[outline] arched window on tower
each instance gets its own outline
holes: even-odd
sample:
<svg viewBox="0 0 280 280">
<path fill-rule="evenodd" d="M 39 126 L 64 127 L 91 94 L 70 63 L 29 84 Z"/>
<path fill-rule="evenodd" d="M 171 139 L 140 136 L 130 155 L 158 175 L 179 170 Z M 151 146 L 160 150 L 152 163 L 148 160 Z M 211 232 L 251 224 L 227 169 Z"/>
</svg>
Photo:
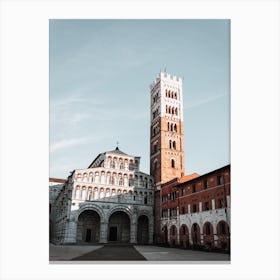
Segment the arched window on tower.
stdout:
<svg viewBox="0 0 280 280">
<path fill-rule="evenodd" d="M 175 168 L 175 160 L 173 159 L 171 159 L 171 167 L 174 168 Z"/>
<path fill-rule="evenodd" d="M 178 115 L 178 110 L 179 109 L 175 108 L 175 115 Z"/>
<path fill-rule="evenodd" d="M 174 114 L 175 113 L 174 108 L 173 106 L 172 108 L 172 114 Z"/>
<path fill-rule="evenodd" d="M 168 96 L 170 99 L 170 91 L 168 91 Z"/>
<path fill-rule="evenodd" d="M 156 143 L 158 142 L 154 143 L 154 153 L 156 153 L 158 149 L 158 143 Z"/>
<path fill-rule="evenodd" d="M 170 130 L 170 123 L 169 122 L 167 123 L 168 131 Z"/>
<path fill-rule="evenodd" d="M 174 98 L 174 94 L 175 93 L 171 92 L 171 98 Z"/>
<path fill-rule="evenodd" d="M 172 149 L 172 142 L 173 141 L 169 140 L 169 148 Z"/>
<path fill-rule="evenodd" d="M 171 107 L 169 105 L 168 112 L 170 115 L 171 113 Z"/>
<path fill-rule="evenodd" d="M 176 141 L 173 141 L 173 149 L 176 149 Z"/>
<path fill-rule="evenodd" d="M 173 131 L 173 124 L 170 125 L 170 130 Z"/>
<path fill-rule="evenodd" d="M 175 91 L 174 96 L 174 98 L 177 99 L 177 93 Z"/>
<path fill-rule="evenodd" d="M 178 125 L 174 124 L 174 131 L 177 132 L 177 126 Z"/>
</svg>

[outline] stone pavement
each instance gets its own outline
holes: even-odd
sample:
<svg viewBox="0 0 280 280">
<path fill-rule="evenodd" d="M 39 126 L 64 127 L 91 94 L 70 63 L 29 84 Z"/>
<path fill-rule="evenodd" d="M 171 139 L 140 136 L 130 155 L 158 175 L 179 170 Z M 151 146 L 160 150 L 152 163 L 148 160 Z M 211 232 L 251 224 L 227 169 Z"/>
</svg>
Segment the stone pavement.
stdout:
<svg viewBox="0 0 280 280">
<path fill-rule="evenodd" d="M 187 250 L 174 248 L 154 246 L 134 246 L 136 250 L 140 252 L 148 261 L 197 261 L 195 262 L 202 261 L 230 261 L 230 255 L 228 254 L 208 252 L 191 250 Z"/>
<path fill-rule="evenodd" d="M 50 244 L 49 247 L 49 260 L 52 261 L 68 261 L 74 258 L 103 247 L 102 245 L 95 246 L 71 245 L 64 246 L 60 245 L 56 245 Z"/>
<path fill-rule="evenodd" d="M 206 252 L 173 248 L 148 245 L 140 245 L 120 244 L 90 245 L 57 246 L 50 243 L 50 256 L 49 258 L 50 262 L 70 261 L 76 263 L 86 261 L 98 262 L 103 261 L 106 263 L 109 261 L 114 262 L 122 261 L 127 262 L 137 262 L 142 263 L 146 261 L 155 262 L 197 262 L 224 262 L 229 263 L 230 259 L 230 255 L 221 253 Z"/>
<path fill-rule="evenodd" d="M 101 260 L 108 261 L 141 261 L 146 260 L 145 257 L 136 250 L 135 249 L 133 245 L 110 245 L 108 244 L 101 248 L 73 259 L 71 260 L 84 260 L 103 261 Z"/>
</svg>

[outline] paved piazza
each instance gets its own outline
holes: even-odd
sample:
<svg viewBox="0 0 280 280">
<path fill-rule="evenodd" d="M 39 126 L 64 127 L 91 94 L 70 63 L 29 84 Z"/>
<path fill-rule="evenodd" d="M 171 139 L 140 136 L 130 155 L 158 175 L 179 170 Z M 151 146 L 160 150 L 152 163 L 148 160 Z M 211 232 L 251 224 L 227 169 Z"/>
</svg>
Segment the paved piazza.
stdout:
<svg viewBox="0 0 280 280">
<path fill-rule="evenodd" d="M 123 261 L 126 262 L 137 262 L 141 263 L 149 261 L 152 262 L 210 262 L 220 262 L 229 263 L 230 259 L 230 255 L 221 253 L 217 253 L 198 251 L 178 249 L 176 248 L 162 247 L 149 245 L 141 246 L 109 244 L 97 246 L 89 246 L 85 245 L 75 246 L 58 246 L 50 244 L 50 263 L 58 263 L 62 261 L 79 262 L 89 261 L 98 262 L 102 261 L 109 262 Z"/>
</svg>

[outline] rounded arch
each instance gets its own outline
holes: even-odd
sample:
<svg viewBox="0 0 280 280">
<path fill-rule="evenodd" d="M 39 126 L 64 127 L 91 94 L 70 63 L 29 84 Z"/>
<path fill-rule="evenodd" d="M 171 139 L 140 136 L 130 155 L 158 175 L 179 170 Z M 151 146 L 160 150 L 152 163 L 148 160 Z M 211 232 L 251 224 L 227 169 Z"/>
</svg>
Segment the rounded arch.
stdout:
<svg viewBox="0 0 280 280">
<path fill-rule="evenodd" d="M 108 220 L 108 241 L 113 242 L 115 241 L 119 242 L 128 243 L 130 240 L 130 229 L 131 219 L 130 215 L 126 212 L 122 210 L 117 210 L 113 212 L 112 212 Z"/>
<path fill-rule="evenodd" d="M 206 221 L 203 226 L 203 243 L 204 247 L 209 248 L 215 247 L 214 246 L 214 236 L 213 225 L 208 221 Z"/>
<path fill-rule="evenodd" d="M 91 210 L 85 209 L 84 211 L 80 212 L 77 218 L 77 243 L 94 243 L 99 242 L 100 238 L 100 226 L 101 218 L 98 212 L 94 210 L 90 209 Z"/>
<path fill-rule="evenodd" d="M 220 220 L 217 224 L 217 229 L 218 245 L 217 243 L 218 248 L 225 250 L 229 250 L 230 248 L 230 231 L 229 226 L 227 222 L 223 220 Z"/>
<path fill-rule="evenodd" d="M 105 220 L 105 215 L 102 208 L 100 206 L 90 203 L 88 203 L 85 205 L 80 206 L 80 207 L 76 214 L 75 218 L 75 222 L 78 222 L 78 218 L 79 216 L 83 211 L 90 210 L 97 212 L 101 219 L 101 222 L 104 222 Z"/>
<path fill-rule="evenodd" d="M 177 229 L 176 225 L 172 225 L 169 230 L 170 238 L 170 245 L 174 245 L 173 246 L 177 245 Z"/>
<path fill-rule="evenodd" d="M 182 224 L 180 228 L 180 245 L 184 248 L 188 248 L 189 246 L 189 230 L 187 225 L 186 224 Z"/>
<path fill-rule="evenodd" d="M 191 228 L 191 234 L 193 246 L 194 248 L 199 246 L 200 244 L 200 227 L 198 223 L 194 223 Z"/>
<path fill-rule="evenodd" d="M 130 220 L 132 219 L 132 213 L 128 207 L 122 205 L 118 205 L 114 207 L 108 211 L 107 216 L 107 220 L 109 221 L 110 216 L 115 212 L 119 211 L 123 211 L 124 212 L 129 216 Z M 121 189 L 117 189 L 120 190 L 121 192 Z"/>
<path fill-rule="evenodd" d="M 161 243 L 166 244 L 168 244 L 168 230 L 167 225 L 164 225 L 161 230 Z"/>
</svg>

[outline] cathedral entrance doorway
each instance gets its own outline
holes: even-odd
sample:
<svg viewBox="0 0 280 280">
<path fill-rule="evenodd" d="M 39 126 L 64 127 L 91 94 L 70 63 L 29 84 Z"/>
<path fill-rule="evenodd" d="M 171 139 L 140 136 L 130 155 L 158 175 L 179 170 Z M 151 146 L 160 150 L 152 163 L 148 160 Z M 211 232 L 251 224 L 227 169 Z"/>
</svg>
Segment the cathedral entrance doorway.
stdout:
<svg viewBox="0 0 280 280">
<path fill-rule="evenodd" d="M 143 215 L 138 218 L 137 235 L 137 240 L 138 244 L 147 244 L 149 240 L 149 221 L 147 216 Z"/>
<path fill-rule="evenodd" d="M 99 242 L 100 234 L 100 218 L 97 212 L 96 212 L 92 210 L 85 210 L 80 214 L 78 218 L 77 233 L 77 243 L 94 243 Z"/>
<path fill-rule="evenodd" d="M 108 241 L 110 242 L 114 242 L 129 243 L 130 239 L 130 219 L 128 215 L 124 212 L 120 211 L 117 211 L 112 214 L 109 219 L 109 223 L 108 227 L 109 227 L 108 233 L 109 231 L 109 236 Z"/>
<path fill-rule="evenodd" d="M 112 226 L 110 227 L 109 236 L 109 241 L 117 241 L 117 228 L 116 226 Z"/>
</svg>

